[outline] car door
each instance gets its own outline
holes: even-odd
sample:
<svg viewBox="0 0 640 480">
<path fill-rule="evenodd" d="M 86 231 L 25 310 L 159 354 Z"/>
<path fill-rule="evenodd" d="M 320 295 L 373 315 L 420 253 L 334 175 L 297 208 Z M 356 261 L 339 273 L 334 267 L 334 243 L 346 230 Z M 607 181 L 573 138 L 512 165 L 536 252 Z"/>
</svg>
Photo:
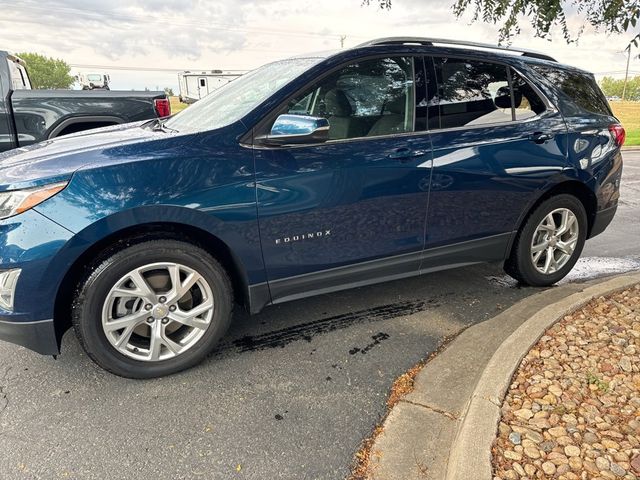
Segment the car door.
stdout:
<svg viewBox="0 0 640 480">
<path fill-rule="evenodd" d="M 433 170 L 427 226 L 426 251 L 422 269 L 428 269 L 443 263 L 467 264 L 481 261 L 502 260 L 519 221 L 535 197 L 535 193 L 555 176 L 560 175 L 566 165 L 566 126 L 560 113 L 548 103 L 540 93 L 513 68 L 500 63 L 457 57 L 435 57 L 426 60 L 428 80 L 436 85 L 437 94 L 429 100 L 429 125 L 433 148 Z"/>
<path fill-rule="evenodd" d="M 420 256 L 424 243 L 431 159 L 429 135 L 425 132 L 414 133 L 414 114 L 416 102 L 424 101 L 424 78 L 421 74 L 417 83 L 414 74 L 414 59 L 410 57 L 362 59 L 339 67 L 292 98 L 280 112 L 326 117 L 330 123 L 329 142 L 318 144 L 269 148 L 261 145 L 255 149 L 257 202 L 262 246 L 272 298 L 276 301 L 418 273 Z"/>
</svg>

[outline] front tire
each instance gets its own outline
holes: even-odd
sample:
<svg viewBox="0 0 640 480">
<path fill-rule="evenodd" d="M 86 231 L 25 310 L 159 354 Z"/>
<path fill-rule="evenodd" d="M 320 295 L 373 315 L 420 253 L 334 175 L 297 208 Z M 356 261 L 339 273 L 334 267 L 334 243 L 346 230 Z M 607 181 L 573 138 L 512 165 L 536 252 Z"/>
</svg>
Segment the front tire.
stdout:
<svg viewBox="0 0 640 480">
<path fill-rule="evenodd" d="M 223 267 L 205 251 L 188 243 L 171 240 L 151 240 L 117 250 L 99 261 L 90 269 L 91 273 L 79 286 L 73 306 L 72 319 L 75 330 L 81 344 L 91 359 L 103 368 L 117 375 L 130 378 L 151 378 L 172 374 L 190 367 L 200 362 L 210 353 L 227 329 L 230 322 L 233 304 L 231 283 Z"/>
<path fill-rule="evenodd" d="M 586 239 L 588 224 L 585 208 L 580 200 L 570 194 L 562 194 L 550 198 L 541 203 L 527 219 L 518 233 L 510 256 L 505 263 L 505 271 L 521 283 L 532 286 L 549 286 L 564 278 L 571 270 L 580 256 Z"/>
</svg>

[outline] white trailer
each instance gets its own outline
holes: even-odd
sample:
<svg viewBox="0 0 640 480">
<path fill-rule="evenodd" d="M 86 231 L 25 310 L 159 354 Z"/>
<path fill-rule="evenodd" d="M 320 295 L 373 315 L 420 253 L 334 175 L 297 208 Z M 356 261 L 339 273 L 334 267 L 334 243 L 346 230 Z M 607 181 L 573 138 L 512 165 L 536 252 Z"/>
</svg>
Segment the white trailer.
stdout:
<svg viewBox="0 0 640 480">
<path fill-rule="evenodd" d="M 179 97 L 180 101 L 184 103 L 193 103 L 241 75 L 239 72 L 225 72 L 221 70 L 214 70 L 198 72 L 185 71 L 178 74 L 180 92 Z"/>
<path fill-rule="evenodd" d="M 105 73 L 91 72 L 87 73 L 81 72 L 76 77 L 76 79 L 80 85 L 83 90 L 104 89 L 109 90 L 109 84 L 111 80 L 109 75 Z"/>
</svg>

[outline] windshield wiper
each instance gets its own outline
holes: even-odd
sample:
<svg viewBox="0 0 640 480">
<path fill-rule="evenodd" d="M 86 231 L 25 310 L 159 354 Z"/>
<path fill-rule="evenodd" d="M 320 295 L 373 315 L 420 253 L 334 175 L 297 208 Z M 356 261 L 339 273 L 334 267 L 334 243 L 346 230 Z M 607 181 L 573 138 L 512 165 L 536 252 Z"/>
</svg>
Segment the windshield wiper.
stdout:
<svg viewBox="0 0 640 480">
<path fill-rule="evenodd" d="M 171 132 L 178 133 L 178 130 L 168 127 L 165 125 L 165 121 L 160 120 L 162 119 L 157 119 L 155 124 L 152 129 L 154 130 L 152 131 L 161 131 L 166 133 Z"/>
</svg>

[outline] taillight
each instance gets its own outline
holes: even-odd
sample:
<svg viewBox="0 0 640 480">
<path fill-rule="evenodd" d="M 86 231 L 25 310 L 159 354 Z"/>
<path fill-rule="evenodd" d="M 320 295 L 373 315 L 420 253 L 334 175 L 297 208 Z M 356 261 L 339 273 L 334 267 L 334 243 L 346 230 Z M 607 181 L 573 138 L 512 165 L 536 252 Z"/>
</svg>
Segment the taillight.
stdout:
<svg viewBox="0 0 640 480">
<path fill-rule="evenodd" d="M 170 102 L 168 98 L 164 98 L 162 99 L 155 99 L 154 102 L 155 109 L 158 117 L 162 118 L 167 117 L 171 115 L 171 109 Z"/>
<path fill-rule="evenodd" d="M 608 128 L 618 147 L 622 147 L 625 141 L 626 133 L 624 127 L 620 124 L 611 124 Z"/>
</svg>

